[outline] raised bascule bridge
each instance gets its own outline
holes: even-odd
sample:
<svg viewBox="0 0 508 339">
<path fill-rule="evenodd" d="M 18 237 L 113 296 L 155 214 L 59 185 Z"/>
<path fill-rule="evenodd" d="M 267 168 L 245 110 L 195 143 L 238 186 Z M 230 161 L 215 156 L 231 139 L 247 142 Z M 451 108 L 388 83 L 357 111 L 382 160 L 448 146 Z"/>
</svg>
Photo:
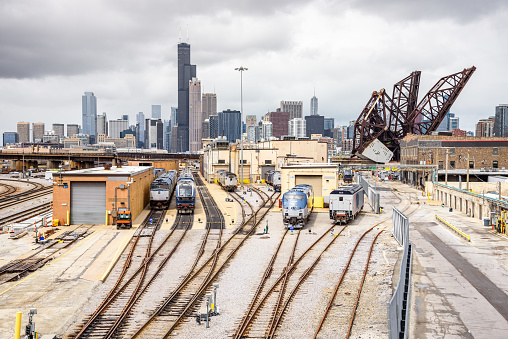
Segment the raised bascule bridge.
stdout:
<svg viewBox="0 0 508 339">
<path fill-rule="evenodd" d="M 400 161 L 400 140 L 409 134 L 429 135 L 436 130 L 476 69 L 474 66 L 441 78 L 418 103 L 418 96 L 421 72 L 415 71 L 394 85 L 391 97 L 385 89 L 373 92 L 368 102 L 355 122 L 352 154 L 361 158 L 372 160 L 379 163 L 385 163 L 391 160 Z"/>
</svg>

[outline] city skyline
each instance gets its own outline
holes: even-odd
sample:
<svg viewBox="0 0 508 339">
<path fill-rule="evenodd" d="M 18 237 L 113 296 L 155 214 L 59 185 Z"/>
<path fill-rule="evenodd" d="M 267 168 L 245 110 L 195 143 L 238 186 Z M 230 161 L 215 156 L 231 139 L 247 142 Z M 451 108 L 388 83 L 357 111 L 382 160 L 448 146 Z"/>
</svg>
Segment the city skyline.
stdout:
<svg viewBox="0 0 508 339">
<path fill-rule="evenodd" d="M 163 119 L 169 119 L 170 108 L 177 106 L 177 61 L 175 56 L 180 27 L 186 27 L 196 16 L 203 20 L 198 30 L 190 25 L 188 37 L 181 38 L 192 45 L 192 64 L 198 65 L 201 79 L 207 88 L 213 88 L 219 99 L 217 110 L 240 109 L 240 79 L 233 69 L 240 64 L 250 68 L 244 79 L 244 115 L 262 116 L 263 112 L 275 110 L 281 100 L 302 101 L 304 117 L 310 110 L 309 104 L 315 86 L 319 96 L 319 115 L 335 118 L 336 127 L 357 118 L 372 91 L 390 87 L 415 69 L 423 72 L 421 87 L 422 95 L 441 77 L 475 65 L 478 70 L 451 110 L 461 118 L 461 129 L 473 131 L 478 120 L 495 114 L 495 106 L 508 102 L 508 85 L 503 76 L 508 69 L 502 58 L 507 47 L 501 43 L 508 29 L 495 23 L 507 15 L 506 5 L 502 2 L 490 1 L 458 7 L 448 3 L 434 6 L 387 2 L 376 13 L 368 1 L 339 4 L 318 1 L 274 4 L 247 2 L 240 7 L 251 11 L 218 9 L 208 14 L 201 7 L 190 5 L 173 13 L 171 25 L 159 23 L 152 27 L 143 23 L 164 14 L 165 5 L 147 7 L 140 11 L 135 8 L 98 5 L 105 15 L 116 13 L 120 20 L 106 20 L 97 26 L 83 16 L 85 12 L 78 6 L 63 5 L 58 11 L 51 1 L 33 2 L 31 8 L 12 3 L 1 7 L 2 26 L 10 35 L 0 38 L 4 47 L 0 53 L 0 113 L 5 119 L 0 132 L 14 132 L 18 121 L 43 122 L 49 128 L 54 123 L 81 124 L 79 96 L 89 91 L 97 96 L 97 112 L 106 112 L 113 120 L 127 113 L 133 122 L 137 113 L 142 112 L 148 117 L 152 103 L 162 104 Z M 72 19 L 84 26 L 69 24 L 68 34 L 62 35 L 57 28 Z M 75 39 L 85 28 L 88 33 L 85 44 Z M 370 32 L 374 27 L 380 32 L 375 42 L 371 42 Z M 91 55 L 79 52 L 85 47 L 95 51 Z M 118 40 L 119 46 L 108 46 L 110 39 Z M 19 10 L 19 16 L 9 16 L 11 10 Z M 50 48 L 55 40 L 62 49 Z M 234 38 L 238 34 L 244 35 L 241 40 Z M 124 20 L 132 17 L 140 20 Z"/>
</svg>

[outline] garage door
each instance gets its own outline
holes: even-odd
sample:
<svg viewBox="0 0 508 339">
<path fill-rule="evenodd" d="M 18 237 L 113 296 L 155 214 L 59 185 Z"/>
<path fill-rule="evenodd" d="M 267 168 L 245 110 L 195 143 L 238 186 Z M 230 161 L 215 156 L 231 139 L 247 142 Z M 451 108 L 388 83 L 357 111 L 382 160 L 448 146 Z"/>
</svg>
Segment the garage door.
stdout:
<svg viewBox="0 0 508 339">
<path fill-rule="evenodd" d="M 75 225 L 78 224 L 104 224 L 105 220 L 106 206 L 106 182 L 71 182 L 71 207 L 70 212 L 71 224 Z"/>
<path fill-rule="evenodd" d="M 322 197 L 322 176 L 320 175 L 296 175 L 295 178 L 295 185 L 302 184 L 309 184 L 313 186 L 313 190 L 315 198 L 316 197 Z"/>
</svg>

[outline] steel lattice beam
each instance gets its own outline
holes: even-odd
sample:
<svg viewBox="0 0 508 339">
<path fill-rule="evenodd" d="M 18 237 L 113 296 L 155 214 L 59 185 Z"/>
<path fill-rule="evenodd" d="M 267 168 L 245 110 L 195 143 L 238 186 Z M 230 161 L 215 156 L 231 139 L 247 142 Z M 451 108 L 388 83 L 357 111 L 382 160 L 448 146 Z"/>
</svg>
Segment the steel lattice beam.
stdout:
<svg viewBox="0 0 508 339">
<path fill-rule="evenodd" d="M 474 66 L 460 72 L 441 78 L 424 97 L 421 102 L 417 105 L 421 71 L 415 71 L 394 85 L 392 99 L 387 95 L 384 89 L 379 92 L 374 92 L 355 123 L 354 129 L 353 154 L 360 154 L 376 139 L 380 141 L 394 153 L 394 159 L 399 161 L 400 153 L 399 141 L 409 133 L 420 134 L 428 134 L 435 131 L 476 69 Z"/>
</svg>

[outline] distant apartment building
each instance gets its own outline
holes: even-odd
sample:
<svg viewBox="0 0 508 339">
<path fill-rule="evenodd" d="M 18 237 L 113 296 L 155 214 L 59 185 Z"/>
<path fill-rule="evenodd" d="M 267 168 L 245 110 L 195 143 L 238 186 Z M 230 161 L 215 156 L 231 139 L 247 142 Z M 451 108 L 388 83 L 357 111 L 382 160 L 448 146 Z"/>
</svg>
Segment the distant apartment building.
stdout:
<svg viewBox="0 0 508 339">
<path fill-rule="evenodd" d="M 194 77 L 189 83 L 189 152 L 197 152 L 201 149 L 202 141 L 202 131 L 201 131 L 203 119 L 202 118 L 202 110 L 201 101 L 202 97 L 201 92 L 201 81 Z"/>
<path fill-rule="evenodd" d="M 79 135 L 79 125 L 75 124 L 67 124 L 67 137 L 72 137 L 77 135 L 78 133 Z"/>
<path fill-rule="evenodd" d="M 61 138 L 65 136 L 65 125 L 63 124 L 58 123 L 54 123 L 53 125 L 52 123 L 52 129 L 56 135 L 58 135 L 60 139 Z"/>
<path fill-rule="evenodd" d="M 162 112 L 161 105 L 152 105 L 152 119 L 162 119 Z"/>
<path fill-rule="evenodd" d="M 310 115 L 318 115 L 318 99 L 315 95 L 315 92 L 314 95 L 311 99 L 310 104 Z"/>
<path fill-rule="evenodd" d="M 163 125 L 163 149 L 169 152 L 170 152 L 171 148 L 171 122 L 168 120 L 164 120 Z"/>
<path fill-rule="evenodd" d="M 204 120 L 202 124 L 202 139 L 209 139 L 210 137 L 210 122 L 209 118 L 208 118 Z"/>
<path fill-rule="evenodd" d="M 316 115 L 313 115 L 309 116 L 305 116 L 306 126 L 306 136 L 310 138 L 312 134 L 319 134 L 322 136 L 324 133 L 324 117 L 322 116 Z"/>
<path fill-rule="evenodd" d="M 108 124 L 109 133 L 109 137 L 114 138 L 120 138 L 120 133 L 125 130 L 129 128 L 127 120 L 119 119 L 115 120 L 110 120 Z M 104 134 L 106 133 L 101 133 Z"/>
<path fill-rule="evenodd" d="M 82 126 L 83 130 L 82 133 L 90 136 L 90 142 L 93 143 L 95 142 L 95 138 L 97 134 L 96 128 L 97 122 L 97 98 L 95 97 L 93 92 L 85 92 L 82 98 Z"/>
<path fill-rule="evenodd" d="M 258 126 L 256 125 L 251 125 L 247 127 L 247 141 L 250 143 L 257 143 L 259 140 L 259 136 L 257 132 L 258 130 Z"/>
<path fill-rule="evenodd" d="M 496 137 L 508 137 L 508 104 L 502 104 L 504 105 L 500 105 L 496 106 L 495 110 L 495 114 L 494 133 Z"/>
<path fill-rule="evenodd" d="M 355 122 L 354 120 L 349 122 L 349 126 L 347 128 L 347 138 L 344 139 L 354 139 L 354 127 L 356 120 Z"/>
<path fill-rule="evenodd" d="M 286 112 L 278 111 L 276 112 L 270 112 L 270 122 L 272 123 L 273 131 L 273 137 L 280 139 L 284 135 L 288 135 L 289 112 Z"/>
<path fill-rule="evenodd" d="M 27 122 L 18 122 L 17 125 L 17 131 L 19 143 L 29 143 L 30 141 L 30 124 Z"/>
<path fill-rule="evenodd" d="M 202 121 L 208 119 L 210 115 L 217 115 L 217 95 L 214 93 L 203 93 L 202 96 L 202 103 L 201 101 L 202 109 Z"/>
<path fill-rule="evenodd" d="M 303 116 L 302 111 L 303 113 L 303 102 L 301 101 L 281 101 L 280 106 L 280 111 L 285 112 L 289 112 L 289 118 L 290 120 L 296 118 L 302 118 Z"/>
<path fill-rule="evenodd" d="M 56 134 L 53 130 L 49 131 L 45 131 L 42 138 L 41 142 L 46 143 L 59 143 L 60 141 L 60 136 Z"/>
<path fill-rule="evenodd" d="M 98 115 L 97 118 L 97 124 L 96 131 L 97 129 L 97 134 L 103 134 L 108 135 L 108 129 L 107 116 L 105 112 L 101 115 Z"/>
<path fill-rule="evenodd" d="M 171 114 L 170 119 L 171 123 L 171 127 L 173 127 L 177 125 L 177 121 L 178 107 L 171 107 Z"/>
<path fill-rule="evenodd" d="M 306 137 L 306 122 L 304 119 L 300 118 L 295 118 L 288 121 L 288 135 L 297 138 L 301 138 Z"/>
<path fill-rule="evenodd" d="M 4 148 L 5 146 L 15 144 L 19 142 L 18 133 L 14 132 L 4 132 L 3 135 L 3 144 Z"/>
<path fill-rule="evenodd" d="M 351 139 L 344 139 L 342 143 L 342 152 L 351 152 L 353 147 L 353 140 Z"/>
<path fill-rule="evenodd" d="M 487 119 L 480 119 L 478 123 L 476 125 L 476 134 L 474 134 L 478 137 L 493 137 L 494 135 L 494 127 L 495 119 L 494 117 L 490 117 Z"/>
<path fill-rule="evenodd" d="M 43 142 L 43 140 L 45 129 L 45 124 L 40 122 L 38 123 L 33 123 L 32 126 L 32 139 L 34 143 Z"/>
</svg>

